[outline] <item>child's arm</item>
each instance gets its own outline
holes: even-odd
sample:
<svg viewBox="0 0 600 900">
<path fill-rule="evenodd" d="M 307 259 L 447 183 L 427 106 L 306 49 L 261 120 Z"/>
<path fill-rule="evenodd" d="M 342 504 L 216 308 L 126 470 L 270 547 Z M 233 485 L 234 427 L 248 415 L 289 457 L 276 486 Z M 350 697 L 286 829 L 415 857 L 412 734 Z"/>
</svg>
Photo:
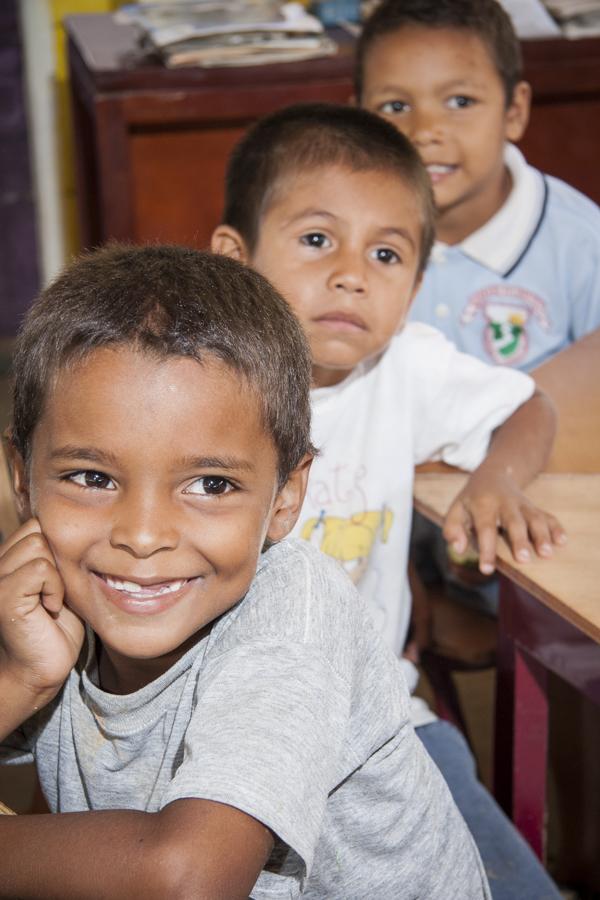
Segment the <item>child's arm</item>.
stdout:
<svg viewBox="0 0 600 900">
<path fill-rule="evenodd" d="M 64 588 L 51 551 L 36 519 L 31 519 L 15 532 L 0 548 L 0 698 L 0 741 L 37 710 L 53 700 L 79 656 L 84 634 L 82 622 L 63 604 Z"/>
<path fill-rule="evenodd" d="M 160 812 L 111 811 L 0 818 L 0 898 L 50 898 L 84 900 L 107 897 L 150 900 L 185 900 L 247 899 L 273 847 L 272 833 L 255 819 L 230 806 L 205 800 L 176 800 Z"/>
<path fill-rule="evenodd" d="M 494 571 L 498 528 L 506 533 L 515 559 L 523 563 L 531 557 L 531 544 L 540 557 L 552 556 L 552 545 L 564 543 L 566 537 L 563 529 L 554 517 L 536 508 L 524 495 L 521 490 L 543 467 L 548 460 L 556 428 L 556 416 L 551 400 L 537 390 L 532 397 L 515 411 L 494 433 L 486 458 L 471 475 L 467 483 L 449 509 L 443 528 L 444 537 L 459 554 L 466 552 L 470 531 L 476 534 L 479 553 L 479 567 L 482 573 L 489 574 Z"/>
</svg>

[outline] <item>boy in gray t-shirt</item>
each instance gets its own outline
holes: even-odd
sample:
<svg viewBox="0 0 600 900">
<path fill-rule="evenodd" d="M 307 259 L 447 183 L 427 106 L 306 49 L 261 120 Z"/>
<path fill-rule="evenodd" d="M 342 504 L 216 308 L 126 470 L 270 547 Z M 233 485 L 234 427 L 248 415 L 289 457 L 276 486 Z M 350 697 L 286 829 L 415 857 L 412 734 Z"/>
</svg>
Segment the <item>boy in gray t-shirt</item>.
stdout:
<svg viewBox="0 0 600 900">
<path fill-rule="evenodd" d="M 24 523 L 0 551 L 0 762 L 14 764 L 35 759 L 42 788 L 53 816 L 0 817 L 0 897 L 121 898 L 365 898 L 489 898 L 489 892 L 476 849 L 442 779 L 409 724 L 407 692 L 396 658 L 381 643 L 352 585 L 338 565 L 303 543 L 280 542 L 295 525 L 312 457 L 309 403 L 310 361 L 301 330 L 288 307 L 264 279 L 233 261 L 181 248 L 125 248 L 113 246 L 77 261 L 44 292 L 28 316 L 16 350 L 14 419 L 10 442 L 15 491 Z"/>
</svg>

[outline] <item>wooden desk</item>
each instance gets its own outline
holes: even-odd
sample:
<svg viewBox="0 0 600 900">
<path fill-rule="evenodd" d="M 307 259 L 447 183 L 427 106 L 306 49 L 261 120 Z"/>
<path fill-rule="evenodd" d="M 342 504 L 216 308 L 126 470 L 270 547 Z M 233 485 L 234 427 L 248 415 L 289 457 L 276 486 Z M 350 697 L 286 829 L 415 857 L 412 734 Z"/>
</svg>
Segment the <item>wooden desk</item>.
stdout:
<svg viewBox="0 0 600 900">
<path fill-rule="evenodd" d="M 291 103 L 318 100 L 345 103 L 352 93 L 353 40 L 341 30 L 331 32 L 340 47 L 337 56 L 298 63 L 236 69 L 166 69 L 156 60 L 140 54 L 132 26 L 117 26 L 110 15 L 77 15 L 66 19 L 76 144 L 77 180 L 83 246 L 92 246 L 112 238 L 137 241 L 166 240 L 204 247 L 222 212 L 222 185 L 227 156 L 240 135 L 256 118 Z M 596 162 L 600 139 L 600 38 L 576 41 L 556 40 L 524 42 L 525 73 L 533 88 L 534 103 L 530 125 L 521 146 L 533 164 L 570 182 L 600 203 L 600 168 Z"/>
<path fill-rule="evenodd" d="M 505 542 L 500 543 L 497 562 L 498 571 L 594 641 L 600 643 L 600 555 L 598 551 L 598 539 L 600 531 L 600 475 L 558 474 L 541 474 L 524 492 L 539 506 L 553 512 L 567 529 L 569 539 L 566 545 L 555 550 L 554 558 L 550 560 L 535 559 L 526 564 L 517 564 Z M 415 509 L 440 525 L 452 501 L 468 477 L 461 473 L 427 473 L 416 476 L 414 499 Z M 600 703 L 600 667 L 596 692 Z M 598 660 L 600 665 L 600 646 Z"/>
<path fill-rule="evenodd" d="M 547 472 L 600 473 L 600 329 L 598 329 L 545 363 L 532 373 L 537 385 L 553 399 L 559 415 L 558 430 L 550 461 L 546 468 Z"/>
<path fill-rule="evenodd" d="M 497 799 L 538 854 L 543 856 L 543 847 L 548 731 L 547 671 L 554 672 L 600 706 L 600 556 L 598 549 L 600 520 L 600 329 L 541 366 L 534 377 L 553 399 L 559 412 L 559 429 L 547 474 L 540 475 L 526 492 L 536 504 L 557 514 L 569 533 L 568 545 L 556 549 L 553 560 L 535 560 L 525 565 L 515 563 L 506 545 L 499 548 L 500 604 L 494 771 L 494 788 Z M 418 474 L 415 481 L 415 508 L 440 525 L 450 504 L 468 476 L 456 473 Z"/>
<path fill-rule="evenodd" d="M 494 791 L 497 799 L 539 856 L 543 857 L 543 847 L 548 729 L 548 705 L 546 695 L 546 673 L 551 670 L 600 706 L 600 556 L 598 552 L 598 535 L 600 519 L 600 475 L 543 474 L 525 492 L 535 503 L 554 512 L 568 529 L 569 541 L 565 547 L 557 548 L 553 560 L 535 560 L 526 565 L 515 563 L 507 546 L 500 546 L 497 565 L 500 576 L 500 605 L 494 770 Z M 432 521 L 441 522 L 452 500 L 467 478 L 464 474 L 430 474 L 418 475 L 415 488 L 415 507 Z"/>
</svg>

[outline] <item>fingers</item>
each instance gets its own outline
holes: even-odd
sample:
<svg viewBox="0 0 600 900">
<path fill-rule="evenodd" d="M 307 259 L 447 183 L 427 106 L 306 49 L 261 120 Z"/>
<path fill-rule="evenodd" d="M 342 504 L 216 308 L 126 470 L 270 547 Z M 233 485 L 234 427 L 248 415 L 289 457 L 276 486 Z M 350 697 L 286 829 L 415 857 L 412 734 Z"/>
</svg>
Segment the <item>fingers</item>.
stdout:
<svg viewBox="0 0 600 900">
<path fill-rule="evenodd" d="M 493 573 L 495 569 L 496 554 L 497 550 L 498 530 L 497 517 L 487 513 L 484 515 L 478 516 L 474 515 L 473 526 L 476 537 L 479 550 L 479 571 L 485 575 L 489 575 Z"/>
<path fill-rule="evenodd" d="M 38 607 L 40 601 L 47 611 L 57 616 L 63 607 L 64 589 L 63 582 L 57 569 L 53 562 L 43 558 L 38 557 L 28 561 L 17 569 L 3 576 L 1 581 L 2 593 L 9 600 L 0 600 L 9 614 L 25 615 Z"/>
<path fill-rule="evenodd" d="M 546 517 L 548 521 L 552 543 L 558 546 L 564 546 L 568 540 L 566 531 L 561 524 L 553 515 L 546 513 Z"/>
<path fill-rule="evenodd" d="M 57 615 L 63 606 L 64 587 L 56 566 L 54 557 L 36 519 L 31 519 L 15 532 L 3 546 L 0 555 L 0 576 L 3 594 L 14 602 L 30 599 L 32 608 L 41 601 L 48 612 Z"/>
<path fill-rule="evenodd" d="M 505 535 L 515 560 L 523 564 L 531 560 L 534 552 L 541 558 L 550 558 L 553 554 L 555 545 L 563 545 L 566 541 L 565 531 L 555 517 L 537 508 L 518 490 L 506 495 L 460 495 L 452 506 L 448 514 L 443 532 L 445 537 L 460 554 L 471 531 L 476 537 L 479 554 L 479 570 L 487 576 L 494 571 L 499 530 Z"/>
<path fill-rule="evenodd" d="M 445 539 L 453 548 L 457 554 L 462 554 L 466 552 L 468 546 L 471 527 L 471 515 L 460 496 L 453 503 L 447 513 L 443 526 L 443 534 Z"/>
<path fill-rule="evenodd" d="M 0 560 L 18 543 L 23 539 L 31 534 L 41 534 L 41 527 L 39 521 L 32 517 L 21 526 L 2 543 L 0 545 Z"/>
<path fill-rule="evenodd" d="M 513 530 L 507 528 L 509 541 L 515 557 L 519 562 L 527 562 L 531 557 L 531 553 L 524 554 L 522 548 L 524 544 L 522 537 L 522 532 L 526 531 L 535 553 L 542 558 L 549 558 L 554 554 L 554 545 L 563 545 L 566 541 L 566 533 L 555 517 L 526 502 L 519 507 L 517 524 Z"/>
</svg>

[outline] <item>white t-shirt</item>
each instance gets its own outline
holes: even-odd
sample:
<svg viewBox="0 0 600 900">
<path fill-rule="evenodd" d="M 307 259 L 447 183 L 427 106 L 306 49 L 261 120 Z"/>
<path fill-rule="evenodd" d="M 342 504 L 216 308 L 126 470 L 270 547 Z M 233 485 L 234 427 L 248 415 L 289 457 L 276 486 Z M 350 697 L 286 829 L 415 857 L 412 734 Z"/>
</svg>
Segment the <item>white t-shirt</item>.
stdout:
<svg viewBox="0 0 600 900">
<path fill-rule="evenodd" d="M 380 630 L 397 654 L 403 649 L 410 617 L 410 596 L 407 579 L 407 560 L 412 510 L 413 466 L 428 460 L 439 460 L 470 471 L 478 466 L 485 456 L 491 434 L 534 392 L 534 381 L 519 371 L 488 365 L 457 350 L 439 331 L 421 323 L 408 323 L 377 361 L 357 367 L 340 385 L 313 390 L 313 441 L 321 453 L 313 463 L 306 497 L 294 535 L 309 540 L 342 563 L 363 595 Z"/>
</svg>

